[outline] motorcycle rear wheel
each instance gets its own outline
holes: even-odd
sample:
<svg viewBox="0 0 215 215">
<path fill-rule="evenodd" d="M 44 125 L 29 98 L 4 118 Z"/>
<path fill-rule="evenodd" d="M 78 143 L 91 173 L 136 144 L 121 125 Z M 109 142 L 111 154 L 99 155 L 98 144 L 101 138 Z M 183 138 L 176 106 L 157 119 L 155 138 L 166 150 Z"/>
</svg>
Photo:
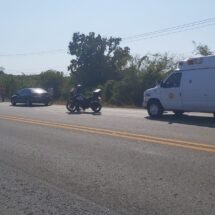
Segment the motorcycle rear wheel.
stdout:
<svg viewBox="0 0 215 215">
<path fill-rule="evenodd" d="M 71 112 L 72 113 L 76 111 L 76 106 L 73 102 L 69 101 L 68 101 L 66 105 L 67 110 Z"/>
<path fill-rule="evenodd" d="M 98 102 L 93 102 L 91 106 L 91 109 L 96 113 L 100 112 L 100 111 L 102 107 L 102 105 Z"/>
</svg>

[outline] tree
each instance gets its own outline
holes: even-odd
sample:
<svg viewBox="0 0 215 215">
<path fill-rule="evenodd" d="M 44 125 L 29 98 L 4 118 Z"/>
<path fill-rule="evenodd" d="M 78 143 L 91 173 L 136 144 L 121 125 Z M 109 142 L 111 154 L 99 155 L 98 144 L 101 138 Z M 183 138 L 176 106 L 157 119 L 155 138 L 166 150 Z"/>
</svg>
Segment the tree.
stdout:
<svg viewBox="0 0 215 215">
<path fill-rule="evenodd" d="M 61 96 L 61 92 L 63 84 L 64 79 L 63 74 L 63 72 L 61 72 L 53 70 L 49 70 L 45 72 L 43 72 L 40 74 L 40 78 L 39 83 L 44 89 L 53 88 L 54 92 L 54 98 L 59 98 Z"/>
<path fill-rule="evenodd" d="M 104 95 L 105 101 L 113 104 L 120 105 L 135 105 L 139 106 L 142 102 L 143 91 L 154 86 L 157 80 L 161 80 L 169 73 L 174 70 L 176 66 L 176 62 L 175 57 L 169 57 L 168 54 L 157 54 L 151 55 L 149 54 L 142 57 L 137 57 L 131 58 L 129 62 L 129 66 L 124 70 L 122 79 L 118 81 L 108 81 L 104 86 Z"/>
<path fill-rule="evenodd" d="M 85 85 L 85 87 L 91 88 L 104 83 L 109 80 L 116 80 L 120 79 L 123 70 L 127 64 L 130 54 L 129 55 L 130 49 L 127 47 L 123 48 L 119 47 L 121 39 L 112 37 L 108 38 L 102 38 L 101 35 L 96 35 L 92 32 L 88 35 L 77 33 L 73 33 L 73 40 L 69 44 L 69 51 L 73 58 L 70 65 L 69 64 L 68 70 L 71 71 L 71 75 L 74 79 L 76 83 L 81 83 Z"/>
<path fill-rule="evenodd" d="M 157 53 L 158 54 L 152 54 L 154 55 L 149 54 L 143 58 L 141 60 L 141 64 L 139 65 L 140 73 L 140 78 L 142 81 L 142 89 L 143 91 L 154 86 L 158 80 L 161 80 L 176 68 L 177 63 L 178 59 L 177 61 L 174 56 L 169 56 L 166 52 L 165 54 L 161 54 Z"/>
<path fill-rule="evenodd" d="M 0 68 L 0 75 L 6 74 L 4 72 L 5 68 L 1 67 Z"/>
<path fill-rule="evenodd" d="M 204 56 L 213 55 L 214 53 L 214 51 L 210 50 L 208 46 L 206 45 L 204 45 L 200 43 L 199 42 L 198 46 L 194 40 L 193 43 L 195 47 L 194 51 L 192 52 L 196 55 L 200 55 Z"/>
</svg>

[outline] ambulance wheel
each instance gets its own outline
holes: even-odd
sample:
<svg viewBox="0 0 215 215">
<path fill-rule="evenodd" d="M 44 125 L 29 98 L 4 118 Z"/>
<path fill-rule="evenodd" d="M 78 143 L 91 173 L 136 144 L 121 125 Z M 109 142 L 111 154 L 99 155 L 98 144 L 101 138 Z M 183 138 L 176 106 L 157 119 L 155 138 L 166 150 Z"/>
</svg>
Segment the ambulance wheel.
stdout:
<svg viewBox="0 0 215 215">
<path fill-rule="evenodd" d="M 147 106 L 147 110 L 149 115 L 151 115 L 149 116 L 153 118 L 160 117 L 163 113 L 163 109 L 159 101 L 155 100 L 153 100 L 149 102 Z"/>
</svg>

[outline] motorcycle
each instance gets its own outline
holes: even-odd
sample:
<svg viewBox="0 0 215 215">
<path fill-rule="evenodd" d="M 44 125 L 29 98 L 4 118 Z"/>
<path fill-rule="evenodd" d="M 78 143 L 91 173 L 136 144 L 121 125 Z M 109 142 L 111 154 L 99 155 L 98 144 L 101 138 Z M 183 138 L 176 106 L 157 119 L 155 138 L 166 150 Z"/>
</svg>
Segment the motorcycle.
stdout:
<svg viewBox="0 0 215 215">
<path fill-rule="evenodd" d="M 101 101 L 101 89 L 97 89 L 92 92 L 92 96 L 88 98 L 86 98 L 81 95 L 72 95 L 71 93 L 70 97 L 67 102 L 66 106 L 67 110 L 71 112 L 71 113 L 76 112 L 74 111 L 80 112 L 81 108 L 83 110 L 90 108 L 96 113 L 100 112 L 101 108 L 102 108 Z"/>
</svg>

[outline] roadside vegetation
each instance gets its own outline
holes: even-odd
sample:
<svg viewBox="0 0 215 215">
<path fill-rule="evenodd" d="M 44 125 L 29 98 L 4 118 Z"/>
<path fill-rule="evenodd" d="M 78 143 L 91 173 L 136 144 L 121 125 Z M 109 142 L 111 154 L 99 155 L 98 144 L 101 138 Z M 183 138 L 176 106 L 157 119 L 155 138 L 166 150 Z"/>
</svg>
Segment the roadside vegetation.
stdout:
<svg viewBox="0 0 215 215">
<path fill-rule="evenodd" d="M 18 89 L 26 87 L 41 87 L 45 89 L 53 88 L 54 92 L 54 100 L 59 101 L 63 101 L 67 99 L 70 89 L 78 83 L 82 84 L 87 95 L 92 89 L 99 87 L 103 90 L 103 100 L 105 104 L 117 106 L 141 106 L 143 91 L 148 88 L 153 87 L 157 81 L 162 79 L 176 68 L 178 60 L 182 60 L 182 57 L 174 56 L 167 53 L 162 54 L 160 53 L 148 53 L 144 56 L 131 56 L 129 47 L 120 47 L 121 38 L 104 38 L 94 33 L 90 33 L 87 35 L 78 33 L 74 33 L 73 38 L 68 47 L 71 58 L 70 64 L 68 61 L 68 69 L 70 72 L 70 76 L 65 76 L 63 72 L 54 70 L 44 71 L 37 75 L 17 75 L 7 74 L 3 69 L 0 69 L 0 85 L 4 90 L 0 89 L 0 94 L 4 93 L 5 98 L 9 98 Z M 206 45 L 197 44 L 193 41 L 194 47 L 193 54 L 207 56 L 215 53 Z"/>
</svg>

